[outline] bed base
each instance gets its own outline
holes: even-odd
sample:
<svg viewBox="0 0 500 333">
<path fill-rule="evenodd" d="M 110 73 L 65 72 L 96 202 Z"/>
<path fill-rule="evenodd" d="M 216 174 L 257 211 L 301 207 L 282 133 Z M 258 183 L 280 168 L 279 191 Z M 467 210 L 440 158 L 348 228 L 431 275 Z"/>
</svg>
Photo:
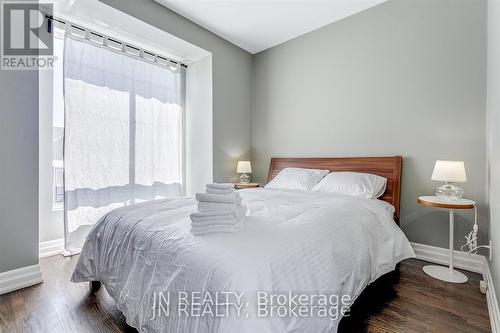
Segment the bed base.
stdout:
<svg viewBox="0 0 500 333">
<path fill-rule="evenodd" d="M 101 283 L 98 281 L 90 281 L 89 284 L 89 290 L 92 294 L 96 293 L 100 290 L 101 286 Z"/>
</svg>

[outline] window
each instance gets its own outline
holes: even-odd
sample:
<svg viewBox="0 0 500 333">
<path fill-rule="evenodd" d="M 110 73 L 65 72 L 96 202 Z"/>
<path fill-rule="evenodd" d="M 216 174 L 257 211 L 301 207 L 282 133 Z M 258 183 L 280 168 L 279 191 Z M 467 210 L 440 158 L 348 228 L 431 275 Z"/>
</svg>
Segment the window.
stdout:
<svg viewBox="0 0 500 333">
<path fill-rule="evenodd" d="M 108 48 L 113 54 L 112 64 L 97 68 L 94 75 L 71 76 L 72 84 L 87 94 L 97 94 L 83 100 L 93 102 L 88 105 L 81 105 L 82 110 L 97 110 L 95 117 L 111 120 L 127 119 L 125 129 L 117 131 L 116 126 L 107 131 L 110 121 L 91 120 L 96 126 L 92 127 L 83 120 L 71 118 L 64 106 L 64 99 L 68 86 L 63 87 L 65 73 L 64 58 L 67 54 L 65 38 L 74 29 L 53 19 L 52 28 L 56 60 L 52 71 L 39 71 L 39 104 L 40 108 L 39 137 L 39 192 L 40 238 L 65 236 L 65 254 L 77 253 L 81 243 L 77 236 L 85 238 L 86 232 L 96 220 L 116 205 L 123 205 L 180 194 L 200 192 L 207 183 L 212 182 L 213 169 L 212 134 L 212 58 L 211 53 L 110 7 L 101 4 L 99 10 L 92 9 L 102 22 L 108 22 L 109 29 L 100 25 L 97 32 L 84 36 L 87 44 L 106 48 L 106 35 L 117 41 L 126 43 L 123 50 Z M 120 54 L 133 58 L 141 55 L 137 48 L 141 50 L 146 63 L 157 63 L 161 67 L 148 72 L 135 65 L 136 71 L 126 69 L 135 87 L 116 86 L 127 81 L 121 79 L 111 82 L 96 82 L 95 75 L 106 72 L 114 70 Z M 83 148 L 73 154 L 67 141 L 70 136 L 77 134 L 71 126 L 76 124 L 79 128 L 91 129 L 95 134 L 94 138 L 82 138 L 92 143 L 81 142 L 78 146 Z M 182 67 L 182 79 L 172 82 L 172 75 L 163 71 L 167 64 L 170 69 L 177 67 L 166 58 L 182 56 L 191 68 Z M 186 109 L 183 104 L 180 111 L 176 106 L 177 86 L 189 92 Z M 81 179 L 90 179 L 92 183 L 80 182 L 71 171 L 75 166 L 81 168 L 80 172 L 94 173 Z M 72 21 L 72 13 L 62 10 L 60 19 Z M 145 84 L 156 82 L 161 83 L 149 94 Z M 99 52 L 99 58 L 94 58 L 95 62 L 89 63 L 93 67 L 106 57 Z M 101 163 L 97 161 L 116 157 L 117 163 Z M 74 22 L 86 26 L 84 20 L 74 18 Z M 99 93 L 105 91 L 109 92 L 107 100 Z M 93 17 L 88 26 L 93 27 L 97 17 Z M 122 26 L 121 33 L 112 27 Z M 86 63 L 81 69 L 90 70 Z M 127 95 L 128 99 L 120 99 L 121 95 Z M 97 109 L 107 103 L 103 111 Z M 91 115 L 81 113 L 86 119 Z M 83 62 L 76 56 L 76 63 Z M 166 90 L 168 96 L 160 96 Z"/>
<path fill-rule="evenodd" d="M 63 174 L 64 170 L 62 161 L 53 160 L 53 168 L 52 166 L 53 174 L 52 182 L 53 186 L 53 210 L 62 210 L 64 206 L 64 193 Z"/>
<path fill-rule="evenodd" d="M 64 31 L 60 29 L 54 29 L 54 54 L 59 61 L 55 61 L 53 71 L 53 100 L 52 105 L 53 109 L 52 120 L 52 194 L 52 206 L 53 210 L 62 210 L 64 206 L 64 188 L 63 184 L 64 166 L 63 162 L 64 118 L 63 74 L 64 35 Z"/>
<path fill-rule="evenodd" d="M 54 135 L 54 202 L 62 199 L 60 191 L 61 165 L 64 170 L 64 204 L 66 251 L 76 254 L 83 243 L 85 232 L 105 214 L 115 208 L 144 201 L 178 196 L 182 193 L 183 179 L 183 138 L 185 79 L 185 69 L 180 66 L 173 67 L 159 64 L 88 40 L 68 33 L 64 40 L 64 71 L 62 76 L 64 81 L 64 116 L 58 116 L 57 101 L 54 101 L 54 133 L 63 133 L 64 141 L 63 166 L 59 161 L 59 135 Z M 62 90 L 54 78 L 54 93 Z M 63 118 L 63 132 L 57 123 Z"/>
</svg>

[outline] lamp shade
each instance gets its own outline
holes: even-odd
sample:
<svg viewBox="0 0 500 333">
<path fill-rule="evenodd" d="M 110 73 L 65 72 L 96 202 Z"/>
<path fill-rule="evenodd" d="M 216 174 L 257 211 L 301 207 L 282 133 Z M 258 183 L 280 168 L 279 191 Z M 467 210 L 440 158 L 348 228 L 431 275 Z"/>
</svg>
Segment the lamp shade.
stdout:
<svg viewBox="0 0 500 333">
<path fill-rule="evenodd" d="M 463 161 L 449 161 L 437 160 L 433 171 L 431 179 L 436 181 L 457 182 L 467 182 L 465 167 Z"/>
<path fill-rule="evenodd" d="M 238 161 L 237 168 L 236 172 L 239 173 L 252 173 L 251 165 L 250 161 Z"/>
</svg>

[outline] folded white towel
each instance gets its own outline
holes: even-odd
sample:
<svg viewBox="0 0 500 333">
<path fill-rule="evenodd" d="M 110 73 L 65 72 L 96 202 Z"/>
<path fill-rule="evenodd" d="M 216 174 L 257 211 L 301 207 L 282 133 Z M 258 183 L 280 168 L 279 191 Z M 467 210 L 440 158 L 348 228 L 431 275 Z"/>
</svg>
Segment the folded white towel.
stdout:
<svg viewBox="0 0 500 333">
<path fill-rule="evenodd" d="M 236 220 L 238 221 L 245 217 L 246 211 L 246 205 L 240 205 L 237 209 L 230 211 L 222 211 L 196 212 L 191 214 L 190 217 L 192 221 L 201 221 L 222 220 Z"/>
<path fill-rule="evenodd" d="M 219 194 L 201 193 L 197 193 L 196 196 L 196 200 L 200 202 L 204 202 L 225 203 L 234 203 L 241 202 L 241 199 L 239 193 L 234 192 L 230 194 Z"/>
<path fill-rule="evenodd" d="M 199 202 L 198 205 L 198 211 L 201 212 L 218 212 L 222 214 L 225 213 L 231 213 L 237 209 L 241 206 L 241 198 L 235 203 L 225 203 L 203 202 Z"/>
<path fill-rule="evenodd" d="M 213 220 L 193 221 L 191 222 L 191 226 L 194 227 L 206 227 L 213 226 L 211 227 L 224 226 L 228 226 L 228 227 L 237 225 L 237 224 L 241 222 L 235 219 L 211 219 Z"/>
<path fill-rule="evenodd" d="M 241 223 L 233 226 L 220 226 L 198 227 L 193 227 L 191 228 L 191 232 L 195 235 L 203 235 L 213 233 L 230 233 L 237 232 L 241 231 L 242 227 Z"/>
<path fill-rule="evenodd" d="M 215 189 L 207 188 L 206 191 L 206 193 L 215 194 L 230 194 L 235 192 L 234 188 L 230 189 L 221 190 L 219 189 Z"/>
<path fill-rule="evenodd" d="M 207 184 L 206 187 L 208 189 L 216 189 L 223 190 L 234 189 L 234 184 L 230 183 L 213 183 L 211 184 Z"/>
</svg>

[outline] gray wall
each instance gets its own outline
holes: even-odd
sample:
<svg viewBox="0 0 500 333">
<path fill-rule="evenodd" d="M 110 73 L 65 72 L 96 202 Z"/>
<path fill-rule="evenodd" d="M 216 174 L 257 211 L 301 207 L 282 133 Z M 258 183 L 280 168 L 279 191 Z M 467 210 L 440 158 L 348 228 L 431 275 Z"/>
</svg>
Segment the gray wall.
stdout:
<svg viewBox="0 0 500 333">
<path fill-rule="evenodd" d="M 493 243 L 493 252 L 491 265 L 491 269 L 498 298 L 500 294 L 500 190 L 500 85 L 500 0 L 488 0 L 488 52 L 487 105 L 488 111 L 487 115 L 488 125 L 489 192 L 490 214 L 490 237 Z"/>
<path fill-rule="evenodd" d="M 446 212 L 420 207 L 415 203 L 418 196 L 432 194 L 437 183 L 429 180 L 436 159 L 465 160 L 469 180 L 464 186 L 466 196 L 479 202 L 481 240 L 486 240 L 487 233 L 485 175 L 486 165 L 485 122 L 486 0 L 391 0 L 377 6 L 257 54 L 254 59 L 253 144 L 254 177 L 261 181 L 265 180 L 271 157 L 403 155 L 402 209 L 401 226 L 411 241 L 443 247 L 448 247 L 448 217 Z M 471 229 L 472 212 L 468 212 L 456 218 L 455 247 L 462 244 L 465 233 Z"/>
<path fill-rule="evenodd" d="M 100 0 L 100 1 L 154 26 L 200 47 L 212 53 L 213 75 L 213 141 L 214 181 L 227 181 L 235 179 L 236 163 L 238 159 L 249 159 L 251 155 L 251 106 L 252 74 L 252 55 L 247 52 L 195 24 L 152 0 Z"/>
<path fill-rule="evenodd" d="M 0 150 L 1 154 L 0 171 L 0 272 L 6 271 L 38 263 L 38 71 L 10 71 L 0 70 Z"/>
</svg>

